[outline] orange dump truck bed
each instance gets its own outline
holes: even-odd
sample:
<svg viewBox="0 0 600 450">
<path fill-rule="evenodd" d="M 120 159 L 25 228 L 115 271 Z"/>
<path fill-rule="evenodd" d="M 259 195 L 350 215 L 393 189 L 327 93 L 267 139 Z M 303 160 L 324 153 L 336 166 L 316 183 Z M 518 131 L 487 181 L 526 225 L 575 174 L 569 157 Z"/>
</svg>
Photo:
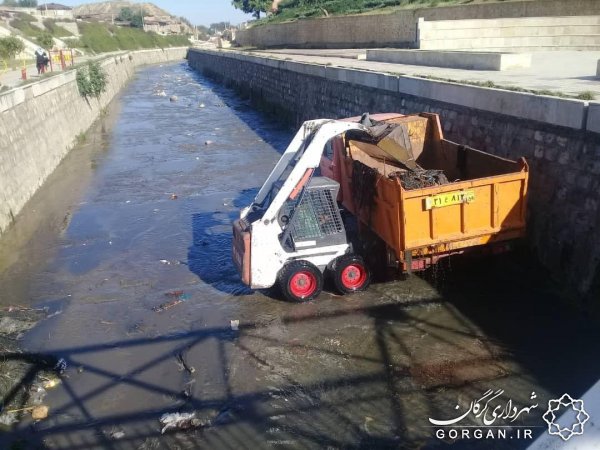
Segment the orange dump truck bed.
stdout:
<svg viewBox="0 0 600 450">
<path fill-rule="evenodd" d="M 524 237 L 526 225 L 526 206 L 528 175 L 528 166 L 523 158 L 513 161 L 460 145 L 444 139 L 438 115 L 423 113 L 418 115 L 404 116 L 399 115 L 385 121 L 399 124 L 404 127 L 406 147 L 410 148 L 419 168 L 442 170 L 449 183 L 420 188 L 406 189 L 395 174 L 406 171 L 406 167 L 388 156 L 396 151 L 382 140 L 376 144 L 354 140 L 346 136 L 336 138 L 321 162 L 322 173 L 338 181 L 341 186 L 339 199 L 345 208 L 356 216 L 384 241 L 388 249 L 394 253 L 402 269 L 406 271 L 423 269 L 434 263 L 441 257 L 473 247 L 493 244 Z M 375 194 L 367 204 L 357 199 L 357 191 L 353 190 L 353 169 L 358 167 L 356 161 L 376 171 Z M 354 183 L 362 183 L 355 176 Z"/>
</svg>

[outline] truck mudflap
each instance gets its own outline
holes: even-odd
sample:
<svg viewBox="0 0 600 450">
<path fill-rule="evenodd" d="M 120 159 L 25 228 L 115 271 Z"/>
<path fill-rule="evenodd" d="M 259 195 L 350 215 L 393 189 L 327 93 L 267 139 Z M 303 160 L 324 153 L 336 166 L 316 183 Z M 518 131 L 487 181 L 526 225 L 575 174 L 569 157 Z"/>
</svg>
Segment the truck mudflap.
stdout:
<svg viewBox="0 0 600 450">
<path fill-rule="evenodd" d="M 239 219 L 233 222 L 233 232 L 232 255 L 232 259 L 240 274 L 243 283 L 249 286 L 251 285 L 251 272 L 250 268 L 251 244 L 251 234 L 249 230 L 249 225 L 243 219 Z"/>
</svg>

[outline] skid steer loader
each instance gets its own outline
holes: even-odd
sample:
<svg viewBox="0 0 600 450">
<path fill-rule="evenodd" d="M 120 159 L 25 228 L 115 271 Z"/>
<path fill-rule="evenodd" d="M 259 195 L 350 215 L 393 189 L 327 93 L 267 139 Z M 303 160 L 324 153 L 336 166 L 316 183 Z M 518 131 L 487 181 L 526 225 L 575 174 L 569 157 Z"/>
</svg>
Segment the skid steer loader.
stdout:
<svg viewBox="0 0 600 450">
<path fill-rule="evenodd" d="M 255 289 L 270 288 L 278 283 L 284 298 L 293 301 L 308 301 L 317 297 L 322 290 L 325 276 L 331 276 L 334 286 L 343 294 L 364 290 L 370 283 L 370 274 L 362 258 L 354 253 L 348 239 L 337 202 L 339 183 L 329 178 L 316 175 L 325 145 L 333 137 L 351 130 L 358 130 L 369 133 L 369 129 L 358 123 L 330 120 L 313 120 L 304 123 L 276 165 L 251 204 L 241 211 L 240 218 L 233 223 L 233 259 L 245 284 Z"/>
</svg>

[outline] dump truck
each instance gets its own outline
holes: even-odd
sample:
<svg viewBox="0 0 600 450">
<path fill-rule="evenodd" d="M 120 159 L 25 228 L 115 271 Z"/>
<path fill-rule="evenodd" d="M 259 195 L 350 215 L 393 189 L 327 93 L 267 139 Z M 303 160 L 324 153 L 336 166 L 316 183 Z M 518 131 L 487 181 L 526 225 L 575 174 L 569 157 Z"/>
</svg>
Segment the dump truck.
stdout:
<svg viewBox="0 0 600 450">
<path fill-rule="evenodd" d="M 241 275 L 242 282 L 255 290 L 278 286 L 286 300 L 307 301 L 316 298 L 322 291 L 325 277 L 330 277 L 336 290 L 344 295 L 366 289 L 370 283 L 372 270 L 380 271 L 391 268 L 403 273 L 424 270 L 449 255 L 471 251 L 501 252 L 508 249 L 511 243 L 525 236 L 528 174 L 528 166 L 524 158 L 514 161 L 480 151 L 445 139 L 438 114 L 427 113 L 405 115 L 391 113 L 336 120 L 323 119 L 305 122 L 283 154 L 251 204 L 241 211 L 240 218 L 233 223 L 233 260 Z"/>
</svg>

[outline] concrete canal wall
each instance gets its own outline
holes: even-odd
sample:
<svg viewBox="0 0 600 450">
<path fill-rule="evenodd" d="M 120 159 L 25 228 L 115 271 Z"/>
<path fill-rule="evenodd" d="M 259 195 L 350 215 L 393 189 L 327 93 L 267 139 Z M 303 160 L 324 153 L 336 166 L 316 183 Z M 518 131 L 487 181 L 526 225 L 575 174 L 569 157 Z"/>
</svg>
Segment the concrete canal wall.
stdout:
<svg viewBox="0 0 600 450">
<path fill-rule="evenodd" d="M 600 2 L 596 0 L 526 0 L 449 6 L 432 8 L 419 8 L 403 10 L 388 14 L 370 14 L 313 19 L 276 24 L 256 26 L 236 33 L 236 40 L 240 45 L 264 48 L 268 47 L 339 48 L 370 47 L 411 47 L 417 44 L 417 23 L 420 17 L 427 21 L 506 18 L 600 15 Z M 513 36 L 515 31 L 509 27 L 505 32 L 505 37 Z M 528 35 L 538 36 L 540 32 L 537 26 Z M 565 29 L 560 32 L 573 34 Z"/>
<path fill-rule="evenodd" d="M 531 168 L 529 205 L 530 209 L 529 231 L 531 244 L 540 258 L 553 274 L 581 296 L 588 295 L 600 281 L 600 200 L 597 194 L 600 188 L 600 104 L 468 86 L 404 76 L 399 76 L 273 59 L 234 52 L 191 50 L 188 58 L 191 66 L 248 96 L 256 104 L 296 125 L 305 120 L 323 117 L 346 117 L 360 114 L 366 111 L 412 113 L 427 111 L 439 113 L 447 138 L 502 156 L 511 158 L 526 157 Z"/>
<path fill-rule="evenodd" d="M 107 74 L 107 90 L 98 98 L 85 99 L 79 93 L 76 81 L 76 70 L 71 71 L 22 87 L 14 89 L 0 96 L 0 236 L 11 224 L 18 213 L 75 144 L 78 136 L 87 130 L 102 111 L 133 75 L 136 67 L 142 65 L 184 59 L 188 48 L 173 48 L 136 51 L 109 57 L 101 63 Z"/>
</svg>

